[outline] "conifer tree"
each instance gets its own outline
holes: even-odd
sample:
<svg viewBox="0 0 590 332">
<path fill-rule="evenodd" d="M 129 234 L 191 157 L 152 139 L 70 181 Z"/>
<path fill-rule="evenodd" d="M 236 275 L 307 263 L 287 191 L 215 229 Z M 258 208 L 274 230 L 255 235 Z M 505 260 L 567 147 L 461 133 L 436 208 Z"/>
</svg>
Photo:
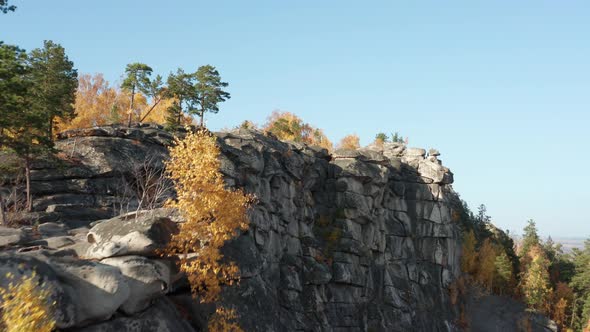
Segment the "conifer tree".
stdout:
<svg viewBox="0 0 590 332">
<path fill-rule="evenodd" d="M 495 263 L 496 276 L 495 283 L 495 287 L 501 295 L 502 294 L 512 291 L 511 290 L 513 282 L 513 266 L 511 261 L 506 252 L 502 250 L 500 254 L 496 256 Z"/>
<path fill-rule="evenodd" d="M 163 85 L 163 83 L 161 75 L 157 75 L 154 79 L 149 81 L 145 88 L 145 92 L 148 98 L 151 99 L 151 106 L 139 117 L 139 122 L 143 122 L 158 105 L 166 96 L 166 89 Z"/>
<path fill-rule="evenodd" d="M 43 47 L 31 51 L 29 58 L 32 86 L 30 92 L 32 99 L 32 106 L 36 112 L 42 113 L 46 119 L 47 137 L 53 140 L 53 130 L 56 119 L 69 120 L 75 116 L 74 107 L 76 91 L 78 85 L 77 74 L 77 70 L 73 68 L 73 62 L 68 59 L 62 46 L 51 41 L 44 41 Z"/>
<path fill-rule="evenodd" d="M 32 208 L 32 200 L 30 186 L 30 172 L 32 162 L 36 156 L 48 151 L 52 151 L 53 143 L 47 134 L 48 130 L 47 114 L 43 110 L 33 106 L 36 102 L 36 96 L 31 93 L 35 84 L 31 80 L 31 68 L 27 63 L 27 57 L 24 51 L 15 46 L 0 44 L 0 92 L 0 111 L 2 115 L 0 119 L 0 146 L 7 147 L 19 156 L 24 163 L 26 187 L 26 206 L 29 212 Z"/>
<path fill-rule="evenodd" d="M 0 114 L 0 146 L 7 143 L 2 140 L 5 136 L 5 131 L 19 120 L 21 114 L 25 112 L 30 106 L 30 99 L 27 98 L 30 87 L 30 82 L 26 76 L 30 72 L 26 63 L 27 57 L 25 51 L 15 46 L 5 44 L 0 41 Z"/>
<path fill-rule="evenodd" d="M 167 79 L 167 97 L 173 99 L 174 101 L 171 106 L 167 109 L 168 114 L 167 123 L 169 127 L 176 127 L 181 125 L 183 114 L 193 107 L 192 98 L 194 95 L 194 76 L 185 72 L 179 67 L 175 73 L 170 73 Z"/>
<path fill-rule="evenodd" d="M 524 231 L 520 253 L 520 257 L 526 257 L 529 253 L 532 247 L 540 245 L 540 240 L 536 226 L 536 223 L 530 218 L 527 222 L 527 226 L 525 226 Z"/>
<path fill-rule="evenodd" d="M 381 132 L 377 134 L 375 138 L 375 143 L 380 144 L 381 144 L 385 143 L 389 141 L 389 137 L 385 133 Z"/>
<path fill-rule="evenodd" d="M 132 118 L 133 114 L 138 112 L 135 108 L 135 93 L 140 92 L 147 94 L 150 87 L 150 81 L 149 77 L 152 73 L 152 68 L 145 64 L 141 63 L 132 63 L 127 65 L 125 70 L 126 76 L 121 86 L 121 88 L 129 92 L 130 94 L 130 108 L 128 112 L 128 121 L 127 125 L 131 127 Z"/>
<path fill-rule="evenodd" d="M 197 115 L 200 119 L 200 127 L 204 127 L 204 116 L 205 112 L 217 113 L 219 110 L 219 103 L 223 102 L 231 98 L 230 94 L 222 89 L 227 87 L 229 83 L 222 82 L 219 73 L 216 68 L 210 65 L 206 65 L 198 68 L 198 69 L 194 74 L 195 82 L 192 99 L 193 105 L 194 107 L 189 110 L 189 113 Z"/>
<path fill-rule="evenodd" d="M 575 268 L 575 272 L 570 284 L 576 295 L 574 300 L 576 305 L 573 314 L 574 326 L 581 329 L 583 324 L 590 320 L 590 239 L 585 241 L 583 250 L 575 248 L 573 251 L 572 258 Z"/>
<path fill-rule="evenodd" d="M 9 12 L 10 11 L 15 11 L 16 7 L 16 6 L 8 4 L 8 0 L 0 0 L 0 12 L 4 13 L 5 14 Z"/>
</svg>

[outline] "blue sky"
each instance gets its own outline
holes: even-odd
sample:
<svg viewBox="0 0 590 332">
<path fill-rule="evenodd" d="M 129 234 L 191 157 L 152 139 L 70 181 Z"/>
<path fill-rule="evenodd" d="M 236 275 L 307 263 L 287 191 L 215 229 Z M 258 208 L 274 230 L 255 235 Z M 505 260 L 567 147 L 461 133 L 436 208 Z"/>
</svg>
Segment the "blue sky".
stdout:
<svg viewBox="0 0 590 332">
<path fill-rule="evenodd" d="M 473 208 L 483 202 L 499 227 L 520 231 L 529 217 L 535 219 L 543 235 L 590 237 L 590 217 L 586 203 L 590 186 L 590 132 L 587 128 L 590 118 L 590 2 L 586 1 L 296 1 L 125 1 L 23 0 L 10 2 L 19 7 L 15 13 L 0 16 L 0 40 L 31 50 L 48 38 L 63 45 L 81 73 L 103 72 L 110 81 L 118 81 L 127 63 L 138 61 L 147 63 L 163 76 L 178 67 L 191 71 L 204 64 L 213 64 L 229 84 L 232 99 L 222 105 L 220 114 L 208 116 L 208 125 L 214 129 L 236 125 L 247 118 L 261 124 L 274 109 L 293 112 L 324 130 L 334 142 L 348 133 L 357 133 L 366 145 L 378 131 L 398 131 L 409 138 L 411 146 L 440 149 L 444 163 L 455 172 L 455 188 Z"/>
</svg>

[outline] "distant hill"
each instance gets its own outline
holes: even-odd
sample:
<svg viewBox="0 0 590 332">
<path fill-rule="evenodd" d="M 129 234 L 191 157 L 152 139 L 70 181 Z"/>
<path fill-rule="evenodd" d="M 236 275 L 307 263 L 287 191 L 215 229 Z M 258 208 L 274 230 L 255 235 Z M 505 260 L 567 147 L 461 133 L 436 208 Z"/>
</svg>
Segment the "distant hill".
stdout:
<svg viewBox="0 0 590 332">
<path fill-rule="evenodd" d="M 562 244 L 564 253 L 568 253 L 572 251 L 573 248 L 577 248 L 582 249 L 584 246 L 584 242 L 586 238 L 580 237 L 553 237 L 554 242 Z"/>
</svg>

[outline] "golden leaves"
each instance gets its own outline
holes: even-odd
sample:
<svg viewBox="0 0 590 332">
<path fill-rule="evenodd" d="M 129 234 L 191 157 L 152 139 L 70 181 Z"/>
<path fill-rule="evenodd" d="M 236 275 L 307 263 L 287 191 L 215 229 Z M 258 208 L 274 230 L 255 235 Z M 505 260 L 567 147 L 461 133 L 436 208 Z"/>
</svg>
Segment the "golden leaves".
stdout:
<svg viewBox="0 0 590 332">
<path fill-rule="evenodd" d="M 237 230 L 246 230 L 248 226 L 247 212 L 253 200 L 253 196 L 244 194 L 241 190 L 227 189 L 220 170 L 219 149 L 215 143 L 215 138 L 205 131 L 189 132 L 184 139 L 177 139 L 174 146 L 170 148 L 170 159 L 166 164 L 167 172 L 175 184 L 177 199 L 168 203 L 170 207 L 177 208 L 185 219 L 178 234 L 174 235 L 166 251 L 166 255 L 180 255 L 181 263 L 180 268 L 187 274 L 194 296 L 199 295 L 204 303 L 217 300 L 222 284 L 230 284 L 240 276 L 236 264 L 223 262 L 223 256 L 220 250 L 227 241 L 237 236 Z M 194 253 L 193 257 L 189 258 L 187 253 Z"/>
<path fill-rule="evenodd" d="M 350 134 L 341 139 L 341 140 L 338 145 L 339 148 L 346 149 L 350 149 L 355 150 L 360 148 L 360 139 L 358 135 L 354 134 Z"/>
<path fill-rule="evenodd" d="M 7 289 L 0 288 L 0 297 L 3 303 L 2 312 L 2 331 L 11 332 L 49 332 L 53 330 L 56 324 L 53 318 L 53 314 L 51 308 L 56 303 L 48 303 L 50 292 L 39 285 L 35 272 L 30 276 L 25 276 L 16 283 L 11 281 Z M 13 275 L 7 274 L 8 279 L 12 279 Z"/>
</svg>

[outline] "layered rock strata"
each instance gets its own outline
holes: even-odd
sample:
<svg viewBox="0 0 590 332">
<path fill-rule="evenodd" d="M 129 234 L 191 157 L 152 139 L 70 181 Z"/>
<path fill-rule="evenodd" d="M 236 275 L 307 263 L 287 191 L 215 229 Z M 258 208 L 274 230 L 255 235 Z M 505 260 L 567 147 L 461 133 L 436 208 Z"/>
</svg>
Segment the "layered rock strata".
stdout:
<svg viewBox="0 0 590 332">
<path fill-rule="evenodd" d="M 217 134 L 222 153 L 222 170 L 228 186 L 241 188 L 256 195 L 258 201 L 250 213 L 251 227 L 224 248 L 225 255 L 240 266 L 242 279 L 239 285 L 224 289 L 221 303 L 237 310 L 240 325 L 247 331 L 446 331 L 456 329 L 447 287 L 459 273 L 460 238 L 457 226 L 452 219 L 455 195 L 451 187 L 453 175 L 438 159 L 439 151 L 407 148 L 400 144 L 387 143 L 358 150 L 338 150 L 331 154 L 322 149 L 292 142 L 284 142 L 255 131 L 240 131 Z M 33 173 L 36 213 L 27 216 L 41 225 L 17 230 L 0 230 L 0 243 L 5 246 L 0 273 L 18 270 L 27 275 L 35 267 L 41 277 L 51 281 L 60 310 L 59 327 L 100 331 L 128 326 L 153 326 L 149 321 L 161 316 L 161 331 L 178 331 L 204 328 L 212 309 L 191 299 L 173 262 L 162 260 L 154 252 L 167 241 L 166 235 L 180 220 L 165 210 L 136 213 L 110 220 L 102 220 L 122 211 L 120 183 L 134 174 L 137 163 L 161 170 L 172 136 L 154 125 L 138 128 L 105 127 L 64 133 L 56 145 L 67 158 L 59 162 L 39 163 Z M 129 198 L 125 203 L 128 210 L 133 210 L 139 203 Z M 98 309 L 89 303 L 101 303 Z"/>
</svg>

